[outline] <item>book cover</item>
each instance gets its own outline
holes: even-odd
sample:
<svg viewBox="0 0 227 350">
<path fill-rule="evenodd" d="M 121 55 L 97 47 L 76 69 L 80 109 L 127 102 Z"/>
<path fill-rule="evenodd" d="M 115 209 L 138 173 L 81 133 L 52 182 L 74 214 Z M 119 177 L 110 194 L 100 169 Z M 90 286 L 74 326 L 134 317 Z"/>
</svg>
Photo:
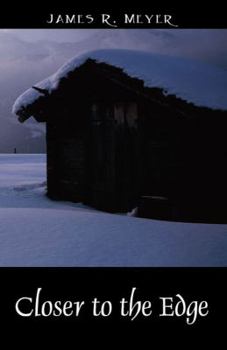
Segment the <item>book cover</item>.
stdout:
<svg viewBox="0 0 227 350">
<path fill-rule="evenodd" d="M 174 8 L 132 8 L 119 11 L 78 7 L 55 9 L 47 6 L 36 13 L 29 8 L 21 9 L 13 16 L 1 17 L 0 44 L 1 56 L 0 79 L 1 95 L 0 112 L 2 123 L 0 145 L 0 272 L 4 287 L 1 292 L 3 318 L 16 326 L 63 328 L 112 327 L 117 325 L 131 330 L 148 329 L 194 332 L 206 331 L 216 325 L 221 329 L 223 316 L 226 310 L 224 282 L 227 262 L 227 184 L 227 147 L 226 142 L 227 112 L 227 70 L 226 21 L 218 10 L 204 16 L 196 10 L 191 13 Z"/>
</svg>

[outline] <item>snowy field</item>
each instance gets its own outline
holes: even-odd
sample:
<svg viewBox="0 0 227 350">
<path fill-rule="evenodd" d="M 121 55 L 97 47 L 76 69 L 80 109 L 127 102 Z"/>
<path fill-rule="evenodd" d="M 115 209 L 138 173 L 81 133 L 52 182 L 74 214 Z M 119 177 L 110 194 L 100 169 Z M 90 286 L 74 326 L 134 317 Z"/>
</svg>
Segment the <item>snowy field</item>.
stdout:
<svg viewBox="0 0 227 350">
<path fill-rule="evenodd" d="M 0 266 L 227 266 L 227 225 L 173 223 L 104 213 L 87 208 L 77 204 L 51 201 L 45 195 L 45 155 L 0 155 Z"/>
</svg>

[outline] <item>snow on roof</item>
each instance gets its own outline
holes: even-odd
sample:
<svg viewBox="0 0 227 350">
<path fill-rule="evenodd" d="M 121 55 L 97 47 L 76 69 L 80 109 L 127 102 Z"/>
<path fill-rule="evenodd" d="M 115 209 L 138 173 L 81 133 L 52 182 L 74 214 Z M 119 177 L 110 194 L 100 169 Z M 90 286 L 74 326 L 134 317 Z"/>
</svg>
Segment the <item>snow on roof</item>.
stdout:
<svg viewBox="0 0 227 350">
<path fill-rule="evenodd" d="M 166 93 L 175 95 L 198 106 L 208 107 L 214 109 L 220 109 L 227 110 L 227 71 L 220 68 L 193 60 L 179 57 L 173 57 L 145 52 L 128 50 L 108 49 L 89 52 L 80 56 L 75 57 L 64 65 L 53 75 L 35 85 L 40 88 L 45 89 L 50 93 L 58 87 L 60 80 L 80 66 L 89 58 L 96 60 L 98 62 L 104 62 L 120 68 L 131 77 L 142 79 L 146 87 L 159 87 L 165 89 Z M 12 110 L 14 114 L 18 114 L 21 110 L 25 109 L 36 101 L 41 96 L 39 92 L 31 88 L 16 99 Z"/>
</svg>

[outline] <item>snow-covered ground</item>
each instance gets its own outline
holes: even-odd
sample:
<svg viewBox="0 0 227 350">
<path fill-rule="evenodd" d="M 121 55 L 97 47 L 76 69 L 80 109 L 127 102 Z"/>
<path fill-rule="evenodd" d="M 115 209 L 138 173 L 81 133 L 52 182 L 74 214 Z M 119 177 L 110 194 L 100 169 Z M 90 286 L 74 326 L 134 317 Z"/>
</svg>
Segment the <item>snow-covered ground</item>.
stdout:
<svg viewBox="0 0 227 350">
<path fill-rule="evenodd" d="M 51 201 L 45 195 L 45 155 L 0 155 L 0 266 L 227 266 L 227 225 L 174 223 L 109 214 L 90 209 L 78 204 Z"/>
</svg>

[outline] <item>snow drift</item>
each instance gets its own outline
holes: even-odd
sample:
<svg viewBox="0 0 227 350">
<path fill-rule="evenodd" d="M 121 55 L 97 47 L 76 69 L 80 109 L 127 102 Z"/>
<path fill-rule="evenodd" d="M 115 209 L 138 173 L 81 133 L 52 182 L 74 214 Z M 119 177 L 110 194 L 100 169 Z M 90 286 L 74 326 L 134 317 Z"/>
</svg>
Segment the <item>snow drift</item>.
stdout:
<svg viewBox="0 0 227 350">
<path fill-rule="evenodd" d="M 142 219 L 121 215 L 109 214 L 90 209 L 78 204 L 52 201 L 45 196 L 45 177 L 46 159 L 45 155 L 0 155 L 1 170 L 0 175 L 0 266 L 155 266 L 227 266 L 227 225 L 177 223 L 146 219 Z"/>
</svg>

